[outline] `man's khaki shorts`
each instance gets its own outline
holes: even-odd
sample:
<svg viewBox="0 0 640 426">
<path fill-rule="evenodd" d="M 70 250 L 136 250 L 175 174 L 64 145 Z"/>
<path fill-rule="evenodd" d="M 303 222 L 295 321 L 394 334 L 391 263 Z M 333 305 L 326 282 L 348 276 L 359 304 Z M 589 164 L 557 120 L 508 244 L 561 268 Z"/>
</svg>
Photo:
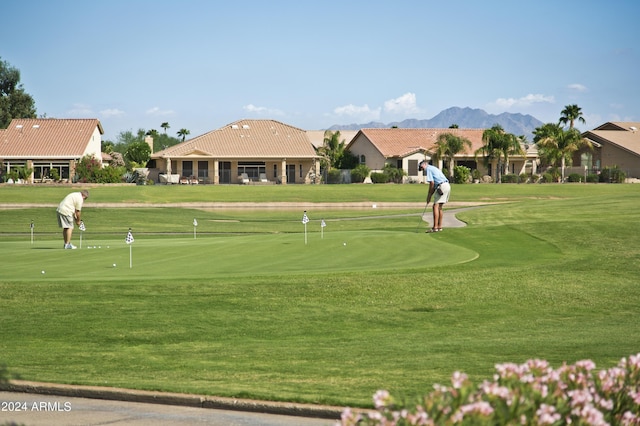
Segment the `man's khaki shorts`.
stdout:
<svg viewBox="0 0 640 426">
<path fill-rule="evenodd" d="M 57 215 L 59 227 L 61 228 L 68 229 L 68 228 L 73 229 L 74 227 L 74 218 L 73 216 L 69 216 L 61 215 L 59 212 Z"/>
</svg>

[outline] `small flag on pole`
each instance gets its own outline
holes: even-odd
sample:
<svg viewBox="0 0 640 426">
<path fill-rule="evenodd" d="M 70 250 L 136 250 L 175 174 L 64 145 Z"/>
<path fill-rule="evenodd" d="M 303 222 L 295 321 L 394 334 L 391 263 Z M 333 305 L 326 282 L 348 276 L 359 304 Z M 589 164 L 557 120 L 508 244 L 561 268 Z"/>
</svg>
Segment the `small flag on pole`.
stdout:
<svg viewBox="0 0 640 426">
<path fill-rule="evenodd" d="M 81 231 L 80 238 L 80 249 L 82 249 L 83 233 L 86 229 L 84 222 L 81 220 L 79 227 L 80 231 Z"/>
<path fill-rule="evenodd" d="M 130 250 L 130 260 L 129 265 L 130 263 L 130 270 L 132 267 L 132 244 L 134 241 L 133 235 L 132 234 L 131 229 L 130 227 L 127 235 L 125 241 L 129 246 Z"/>
<path fill-rule="evenodd" d="M 31 240 L 31 244 L 33 244 L 34 240 L 34 224 L 33 219 L 30 224 Z"/>
<path fill-rule="evenodd" d="M 321 221 L 321 236 L 322 240 L 323 238 L 324 227 L 326 227 L 326 224 L 323 218 Z"/>
<path fill-rule="evenodd" d="M 323 218 L 321 221 L 321 226 L 322 228 L 326 227 L 326 224 Z"/>
<path fill-rule="evenodd" d="M 195 217 L 193 221 L 194 231 L 194 239 L 196 239 L 196 228 L 198 225 L 198 223 Z"/>
<path fill-rule="evenodd" d="M 305 246 L 307 243 L 307 224 L 309 221 L 309 219 L 306 213 L 306 211 L 304 211 L 302 222 L 304 224 L 304 228 Z"/>
<path fill-rule="evenodd" d="M 126 237 L 125 242 L 128 244 L 132 244 L 134 242 L 134 238 L 132 234 L 131 230 L 130 228 Z"/>
</svg>

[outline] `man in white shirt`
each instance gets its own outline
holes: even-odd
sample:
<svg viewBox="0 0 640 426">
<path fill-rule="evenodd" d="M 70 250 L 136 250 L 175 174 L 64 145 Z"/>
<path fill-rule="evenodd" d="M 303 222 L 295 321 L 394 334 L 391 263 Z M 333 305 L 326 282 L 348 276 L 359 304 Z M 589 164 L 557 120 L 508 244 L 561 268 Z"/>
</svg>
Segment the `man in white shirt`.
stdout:
<svg viewBox="0 0 640 426">
<path fill-rule="evenodd" d="M 88 198 L 89 194 L 88 190 L 82 190 L 84 191 L 70 193 L 62 200 L 57 209 L 57 217 L 59 226 L 63 229 L 64 249 L 77 249 L 71 242 L 72 233 L 74 228 L 74 223 L 80 226 L 81 220 L 81 212 L 84 200 Z"/>
<path fill-rule="evenodd" d="M 434 196 L 433 213 L 433 227 L 425 232 L 429 233 L 442 231 L 442 226 L 443 214 L 442 207 L 448 201 L 451 189 L 450 183 L 444 174 L 435 166 L 429 165 L 427 161 L 422 161 L 419 165 L 419 170 L 424 171 L 425 172 L 426 180 L 429 184 L 429 190 L 427 198 L 427 206 L 431 200 L 432 196 Z"/>
</svg>

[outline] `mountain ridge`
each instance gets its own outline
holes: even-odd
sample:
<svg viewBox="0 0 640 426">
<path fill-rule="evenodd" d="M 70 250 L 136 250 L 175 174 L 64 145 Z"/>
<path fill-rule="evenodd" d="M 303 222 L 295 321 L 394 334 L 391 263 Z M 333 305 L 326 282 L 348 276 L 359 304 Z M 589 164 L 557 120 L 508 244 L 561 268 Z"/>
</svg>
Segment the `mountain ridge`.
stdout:
<svg viewBox="0 0 640 426">
<path fill-rule="evenodd" d="M 449 128 L 452 124 L 457 124 L 459 128 L 490 128 L 496 124 L 501 125 L 506 132 L 511 133 L 517 136 L 524 135 L 528 140 L 532 140 L 533 136 L 533 131 L 545 123 L 528 114 L 512 113 L 490 114 L 481 109 L 475 109 L 468 107 L 451 107 L 442 111 L 430 119 L 408 119 L 398 122 L 392 122 L 387 124 L 373 121 L 368 123 L 360 124 L 355 123 L 344 125 L 334 125 L 326 129 L 331 131 L 342 130 L 359 130 L 363 128 L 389 128 L 393 127 L 404 128 Z"/>
</svg>

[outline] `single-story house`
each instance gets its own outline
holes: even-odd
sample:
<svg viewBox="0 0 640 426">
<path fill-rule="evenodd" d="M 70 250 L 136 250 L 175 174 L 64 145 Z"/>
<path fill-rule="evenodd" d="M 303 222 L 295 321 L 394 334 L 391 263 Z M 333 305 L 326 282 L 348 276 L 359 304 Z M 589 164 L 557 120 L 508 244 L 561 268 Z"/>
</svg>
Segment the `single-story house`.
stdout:
<svg viewBox="0 0 640 426">
<path fill-rule="evenodd" d="M 175 182 L 176 178 L 191 183 L 229 184 L 234 183 L 310 183 L 319 181 L 319 158 L 305 131 L 295 127 L 273 120 L 252 120 L 246 119 L 234 122 L 212 131 L 152 154 L 150 159 L 155 160 L 155 167 L 150 169 L 149 177 L 153 178 L 157 172 L 159 182 Z"/>
<path fill-rule="evenodd" d="M 436 142 L 439 135 L 447 133 L 468 139 L 472 144 L 471 148 L 455 156 L 453 164 L 465 166 L 472 170 L 478 169 L 482 175 L 497 176 L 497 160 L 486 166 L 480 157 L 476 158 L 475 152 L 483 146 L 482 135 L 485 129 L 433 128 L 429 129 L 419 128 L 373 128 L 371 129 L 361 129 L 349 143 L 346 149 L 359 158 L 359 162 L 365 165 L 375 172 L 382 171 L 385 165 L 389 164 L 405 171 L 408 181 L 422 181 L 423 173 L 417 169 L 421 160 L 429 160 L 434 156 L 436 149 Z M 517 174 L 526 173 L 536 173 L 537 163 L 537 152 L 534 146 L 524 147 L 525 155 L 516 155 L 509 157 L 509 161 L 507 173 Z M 444 166 L 441 159 L 437 165 L 440 169 Z"/>
<path fill-rule="evenodd" d="M 4 174 L 10 173 L 13 168 L 26 167 L 33 170 L 28 182 L 41 182 L 49 180 L 52 169 L 56 169 L 61 180 L 72 181 L 74 176 L 76 163 L 86 155 L 93 156 L 102 163 L 101 147 L 102 137 L 104 133 L 101 123 L 98 119 L 61 119 L 47 118 L 45 119 L 13 119 L 7 129 L 0 129 L 0 160 Z"/>
<path fill-rule="evenodd" d="M 607 122 L 592 130 L 581 133 L 583 137 L 592 143 L 593 149 L 581 149 L 574 154 L 573 161 L 574 166 L 585 167 L 591 173 L 598 172 L 603 168 L 617 166 L 626 173 L 628 178 L 640 178 L 640 122 Z"/>
</svg>

